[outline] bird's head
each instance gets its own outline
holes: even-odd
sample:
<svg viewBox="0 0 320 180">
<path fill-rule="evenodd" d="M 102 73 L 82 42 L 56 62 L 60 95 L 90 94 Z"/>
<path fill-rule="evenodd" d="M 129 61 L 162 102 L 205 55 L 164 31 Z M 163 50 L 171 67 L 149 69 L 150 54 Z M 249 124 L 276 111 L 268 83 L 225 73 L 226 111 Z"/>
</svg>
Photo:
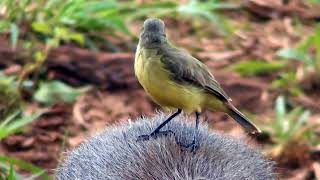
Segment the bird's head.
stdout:
<svg viewBox="0 0 320 180">
<path fill-rule="evenodd" d="M 167 40 L 165 32 L 165 25 L 163 21 L 159 19 L 152 18 L 148 18 L 150 19 L 145 20 L 140 34 L 140 43 L 144 46 L 146 46 L 159 45 L 164 43 L 168 41 Z"/>
</svg>

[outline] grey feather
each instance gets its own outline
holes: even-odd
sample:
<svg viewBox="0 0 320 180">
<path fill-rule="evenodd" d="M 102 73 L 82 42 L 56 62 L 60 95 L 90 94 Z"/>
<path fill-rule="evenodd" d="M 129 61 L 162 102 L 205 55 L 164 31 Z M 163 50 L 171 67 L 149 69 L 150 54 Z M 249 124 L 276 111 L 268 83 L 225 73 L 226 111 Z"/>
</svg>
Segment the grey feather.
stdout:
<svg viewBox="0 0 320 180">
<path fill-rule="evenodd" d="M 166 43 L 167 41 L 165 31 L 165 25 L 163 21 L 159 19 L 155 19 L 149 18 L 151 19 L 147 19 L 144 23 L 142 31 L 140 35 L 140 42 L 141 46 L 151 48 L 156 47 L 160 44 Z"/>
<path fill-rule="evenodd" d="M 169 129 L 175 132 L 176 139 L 172 136 L 161 137 L 156 139 L 152 139 L 148 141 L 136 142 L 137 137 L 142 134 L 146 134 L 151 132 L 156 127 L 166 118 L 162 113 L 152 118 L 139 119 L 131 125 L 127 124 L 117 127 L 106 128 L 102 133 L 87 140 L 74 150 L 68 153 L 67 158 L 56 171 L 56 179 L 61 180 L 69 180 L 73 179 L 86 180 L 171 180 L 211 179 L 224 180 L 237 180 L 241 179 L 254 180 L 270 180 L 275 178 L 272 169 L 273 163 L 268 161 L 257 151 L 247 146 L 243 142 L 208 131 L 206 126 L 201 125 L 197 138 L 199 145 L 199 149 L 193 153 L 183 149 L 177 144 L 176 140 L 187 145 L 192 141 L 194 129 L 194 125 L 186 122 L 186 118 L 182 116 L 178 117 L 163 129 Z"/>
<path fill-rule="evenodd" d="M 165 66 L 165 67 L 172 75 L 173 79 L 181 83 L 185 83 L 194 85 L 205 89 L 209 92 L 212 93 L 221 100 L 226 101 L 231 100 L 221 87 L 219 83 L 215 80 L 214 76 L 210 73 L 206 65 L 186 52 L 179 49 L 175 48 L 168 44 L 167 46 L 161 46 L 158 51 L 158 53 L 161 57 L 161 61 Z"/>
<path fill-rule="evenodd" d="M 145 20 L 143 27 L 144 28 L 144 32 L 149 32 L 162 34 L 165 33 L 165 25 L 163 21 L 159 19 L 149 18 L 150 19 Z"/>
</svg>

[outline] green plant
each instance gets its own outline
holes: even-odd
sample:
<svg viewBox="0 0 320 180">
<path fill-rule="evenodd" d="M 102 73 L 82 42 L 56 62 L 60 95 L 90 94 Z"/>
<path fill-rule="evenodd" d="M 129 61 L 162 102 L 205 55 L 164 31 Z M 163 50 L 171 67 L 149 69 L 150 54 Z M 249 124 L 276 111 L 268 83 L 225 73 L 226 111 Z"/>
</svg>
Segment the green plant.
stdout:
<svg viewBox="0 0 320 180">
<path fill-rule="evenodd" d="M 267 74 L 278 71 L 278 70 L 282 69 L 285 65 L 281 63 L 273 62 L 268 62 L 262 61 L 253 60 L 249 61 L 241 62 L 231 65 L 229 68 L 230 70 L 235 71 L 239 73 L 244 76 L 251 76 Z"/>
<path fill-rule="evenodd" d="M 87 91 L 91 88 L 90 87 L 74 88 L 60 81 L 51 81 L 47 82 L 44 82 L 40 83 L 40 85 L 38 89 L 34 94 L 33 98 L 37 101 L 44 104 L 49 105 L 51 105 L 55 103 L 60 102 L 72 103 L 78 96 Z"/>
<path fill-rule="evenodd" d="M 32 179 L 36 179 L 41 176 L 41 179 L 49 179 L 47 173 L 46 175 L 45 170 L 43 170 L 33 165 L 17 159 L 5 156 L 0 156 L 0 179 L 17 180 L 27 179 L 31 180 Z M 20 109 L 16 110 L 10 114 L 8 114 L 6 118 L 2 119 L 0 119 L 0 141 L 5 138 L 11 135 L 20 131 L 23 127 L 32 122 L 36 120 L 41 114 L 41 112 L 38 112 L 31 115 L 26 115 L 22 113 Z M 13 166 L 16 166 L 24 170 L 30 171 L 33 175 L 32 175 L 28 177 L 24 177 L 18 173 L 14 170 Z"/>
<path fill-rule="evenodd" d="M 41 114 L 40 112 L 35 113 L 29 116 L 22 113 L 20 112 L 22 111 L 18 110 L 14 112 L 6 117 L 3 121 L 1 119 L 0 124 L 0 140 L 14 133 L 18 132 L 21 128 L 37 119 Z"/>
<path fill-rule="evenodd" d="M 184 5 L 180 5 L 177 9 L 180 14 L 185 15 L 189 15 L 192 17 L 198 17 L 207 19 L 211 23 L 215 25 L 215 27 L 217 27 L 219 32 L 224 35 L 227 35 L 233 32 L 233 29 L 227 20 L 218 14 L 216 11 L 220 9 L 233 9 L 237 6 L 227 3 L 221 2 L 217 0 L 213 0 L 205 2 L 195 1 L 197 0 L 190 0 L 188 4 Z"/>
<path fill-rule="evenodd" d="M 47 173 L 46 175 L 45 170 L 43 170 L 33 165 L 17 159 L 5 156 L 0 156 L 0 179 L 17 180 L 27 179 L 31 180 L 32 179 L 36 179 L 41 176 L 41 179 L 49 179 Z M 5 138 L 11 135 L 20 131 L 23 127 L 37 119 L 41 114 L 40 112 L 35 113 L 29 116 L 28 115 L 24 115 L 20 110 L 16 110 L 16 111 L 11 114 L 10 114 L 4 119 L 0 119 L 0 141 Z M 29 171 L 33 174 L 29 177 L 24 177 L 18 173 L 14 170 L 13 166 L 17 166 L 21 169 Z"/>
<path fill-rule="evenodd" d="M 15 78 L 2 75 L 0 71 L 0 121 L 6 117 L 6 116 L 15 111 L 19 109 L 20 109 L 20 96 L 16 88 Z"/>
<path fill-rule="evenodd" d="M 11 135 L 20 131 L 23 127 L 32 122 L 36 120 L 41 114 L 41 112 L 38 112 L 31 115 L 26 115 L 22 113 L 22 108 L 20 104 L 20 97 L 18 91 L 17 93 L 15 78 L 6 76 L 0 76 L 0 94 L 1 98 L 0 102 L 0 141 L 5 138 Z M 36 179 L 40 177 L 43 179 L 48 179 L 48 177 L 45 172 L 45 171 L 30 164 L 14 158 L 4 156 L 0 156 L 0 179 L 16 180 L 29 179 Z M 26 177 L 22 176 L 14 170 L 14 166 L 24 170 L 30 171 L 33 175 Z"/>
<path fill-rule="evenodd" d="M 17 1 L 5 0 L 0 3 L 0 7 L 4 10 L 2 19 L 0 22 L 0 32 L 10 30 L 11 34 L 12 44 L 16 44 L 19 33 L 19 28 L 24 26 L 31 31 L 24 32 L 30 35 L 33 33 L 39 33 L 43 36 L 35 36 L 45 40 L 47 43 L 51 43 L 57 45 L 61 40 L 66 41 L 73 41 L 80 44 L 84 44 L 85 33 L 88 34 L 106 30 L 109 34 L 115 31 L 119 31 L 125 34 L 130 34 L 125 25 L 119 10 L 117 1 L 111 0 L 94 1 L 76 0 L 71 1 L 55 0 L 25 0 Z"/>
<path fill-rule="evenodd" d="M 297 76 L 295 72 L 289 71 L 290 72 L 285 72 L 281 74 L 280 74 L 278 78 L 272 81 L 271 88 L 272 89 L 274 90 L 279 89 L 284 90 L 284 91 L 289 93 L 294 96 L 297 96 L 303 94 L 303 92 L 301 88 L 300 88 L 298 83 L 297 80 L 296 76 Z"/>
<path fill-rule="evenodd" d="M 38 179 L 40 178 L 44 180 L 48 180 L 50 179 L 45 170 L 42 169 L 31 164 L 15 158 L 4 156 L 0 156 L 0 179 L 13 180 L 29 180 Z M 20 174 L 14 170 L 13 166 L 16 166 L 23 170 L 28 171 L 32 173 L 32 175 L 28 177 L 26 177 Z"/>
<path fill-rule="evenodd" d="M 319 77 L 320 75 L 320 25 L 318 25 L 312 34 L 298 44 L 297 47 L 293 48 L 286 49 L 282 49 L 277 52 L 277 55 L 282 58 L 290 60 L 294 60 L 301 61 L 305 65 L 305 69 L 310 69 L 315 72 Z"/>
<path fill-rule="evenodd" d="M 134 19 L 140 17 L 147 16 L 147 18 L 151 14 L 155 17 L 171 17 L 176 18 L 176 16 L 196 19 L 205 20 L 209 22 L 215 26 L 220 34 L 227 35 L 233 32 L 233 29 L 228 21 L 222 16 L 218 14 L 217 10 L 234 9 L 238 7 L 230 3 L 223 2 L 219 0 L 200 1 L 196 0 L 189 0 L 187 3 L 183 4 L 176 1 L 164 2 L 158 2 L 158 1 L 148 4 L 142 5 L 130 3 L 126 4 L 124 2 L 124 8 L 127 13 L 128 20 Z M 136 11 L 137 8 L 140 11 Z"/>
<path fill-rule="evenodd" d="M 311 140 L 314 135 L 313 131 L 316 127 L 320 125 L 320 124 L 315 125 L 313 124 L 306 124 L 307 120 L 308 120 L 310 115 L 310 111 L 304 110 L 300 107 L 294 107 L 291 111 L 287 111 L 286 106 L 285 98 L 283 96 L 279 96 L 276 100 L 274 110 L 276 114 L 275 120 L 263 126 L 263 130 L 270 135 L 272 143 L 269 153 L 274 157 L 276 157 L 282 153 L 286 148 L 289 148 L 290 144 L 311 144 Z"/>
<path fill-rule="evenodd" d="M 306 2 L 312 5 L 315 4 L 319 4 L 320 2 L 320 0 L 306 0 Z"/>
<path fill-rule="evenodd" d="M 17 87 L 20 92 L 21 83 L 31 74 L 34 74 L 34 84 L 36 85 L 38 75 L 43 63 L 47 58 L 52 48 L 57 47 L 65 43 L 74 43 L 83 46 L 87 45 L 95 49 L 99 49 L 93 44 L 91 39 L 97 39 L 96 37 L 101 35 L 108 34 L 119 37 L 117 32 L 131 36 L 131 34 L 126 27 L 117 1 L 113 0 L 92 1 L 80 0 L 67 1 L 61 0 L 24 0 L 18 1 L 4 0 L 0 2 L 1 15 L 0 13 L 0 33 L 5 34 L 10 34 L 11 44 L 13 50 L 19 45 L 27 50 L 27 55 L 24 68 L 18 79 Z"/>
</svg>

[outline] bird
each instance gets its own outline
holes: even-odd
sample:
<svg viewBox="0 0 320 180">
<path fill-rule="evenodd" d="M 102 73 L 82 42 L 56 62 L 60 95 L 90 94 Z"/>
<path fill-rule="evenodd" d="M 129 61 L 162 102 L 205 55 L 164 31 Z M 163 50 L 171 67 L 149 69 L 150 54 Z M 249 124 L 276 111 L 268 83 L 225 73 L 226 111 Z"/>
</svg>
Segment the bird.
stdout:
<svg viewBox="0 0 320 180">
<path fill-rule="evenodd" d="M 141 31 L 135 55 L 134 68 L 135 76 L 147 94 L 156 104 L 160 105 L 165 110 L 177 110 L 171 115 L 153 131 L 149 134 L 142 135 L 138 137 L 137 141 L 148 140 L 153 137 L 157 137 L 161 135 L 167 135 L 173 133 L 172 131 L 160 131 L 164 126 L 183 111 L 186 113 L 195 113 L 195 134 L 192 143 L 186 146 L 194 146 L 196 142 L 196 132 L 198 128 L 201 112 L 206 109 L 227 113 L 249 133 L 256 134 L 262 131 L 234 106 L 231 99 L 225 92 L 215 78 L 211 73 L 206 65 L 194 57 L 186 51 L 175 47 L 168 41 L 165 30 L 165 24 L 161 19 L 153 18 L 149 18 L 144 21 Z"/>
</svg>

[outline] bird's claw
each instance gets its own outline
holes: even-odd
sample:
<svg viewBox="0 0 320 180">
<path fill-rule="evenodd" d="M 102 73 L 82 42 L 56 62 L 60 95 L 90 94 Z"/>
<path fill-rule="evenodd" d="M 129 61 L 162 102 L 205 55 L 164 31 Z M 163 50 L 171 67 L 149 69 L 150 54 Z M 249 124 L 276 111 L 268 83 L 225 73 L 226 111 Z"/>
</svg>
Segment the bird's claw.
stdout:
<svg viewBox="0 0 320 180">
<path fill-rule="evenodd" d="M 181 143 L 180 141 L 178 144 L 178 145 L 184 149 L 190 149 L 190 152 L 196 153 L 195 152 L 199 147 L 195 140 L 193 140 L 192 143 L 186 145 Z"/>
<path fill-rule="evenodd" d="M 150 139 L 150 135 L 141 135 L 139 136 L 138 137 L 136 141 L 138 142 L 141 141 L 146 141 Z"/>
<path fill-rule="evenodd" d="M 142 141 L 147 141 L 151 139 L 151 138 L 155 139 L 162 136 L 166 136 L 165 137 L 169 135 L 173 135 L 173 136 L 175 135 L 173 131 L 169 130 L 165 130 L 167 131 L 161 131 L 153 133 L 152 133 L 149 135 L 142 135 L 138 136 L 137 140 L 136 140 L 137 142 Z"/>
</svg>

